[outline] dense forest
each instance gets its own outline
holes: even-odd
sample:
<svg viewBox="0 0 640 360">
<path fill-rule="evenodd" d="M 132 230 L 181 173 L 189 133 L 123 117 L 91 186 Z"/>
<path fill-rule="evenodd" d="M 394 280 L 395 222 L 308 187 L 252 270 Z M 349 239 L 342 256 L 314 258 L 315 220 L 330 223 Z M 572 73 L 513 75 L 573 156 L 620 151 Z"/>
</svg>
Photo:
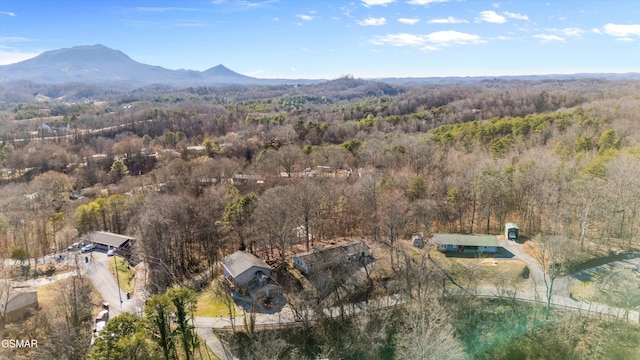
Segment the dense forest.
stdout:
<svg viewBox="0 0 640 360">
<path fill-rule="evenodd" d="M 387 249 L 391 271 L 378 286 L 411 294 L 417 301 L 391 309 L 346 319 L 325 318 L 285 332 L 250 332 L 228 339 L 245 358 L 462 358 L 608 358 L 637 356 L 639 329 L 627 325 L 557 313 L 551 325 L 540 316 L 517 318 L 518 313 L 535 314 L 528 304 L 501 303 L 472 298 L 457 300 L 438 298 L 443 275 L 407 254 L 400 244 L 416 233 L 501 234 L 505 222 L 515 222 L 531 240 L 550 235 L 558 239 L 567 270 L 598 258 L 632 252 L 640 247 L 640 81 L 588 79 L 555 81 L 487 80 L 462 84 L 426 84 L 394 85 L 345 77 L 315 85 L 229 86 L 172 89 L 160 86 L 128 91 L 75 84 L 48 86 L 22 82 L 0 88 L 0 127 L 2 174 L 0 192 L 0 257 L 18 259 L 37 258 L 70 245 L 85 233 L 99 229 L 138 237 L 136 260 L 147 262 L 151 275 L 150 292 L 160 294 L 176 285 L 188 286 L 197 274 L 219 274 L 219 260 L 238 249 L 247 249 L 278 269 L 289 267 L 291 253 L 312 249 L 315 243 L 345 238 L 364 238 Z M 477 320 L 493 316 L 519 330 L 502 343 L 488 335 L 483 340 Z M 624 352 L 613 339 L 601 337 L 602 331 L 619 336 L 626 332 Z M 597 337 L 599 348 L 576 344 L 586 334 Z M 363 296 L 367 299 L 386 292 L 374 286 Z M 547 339 L 557 339 L 548 347 L 539 347 Z M 285 274 L 278 280 L 286 287 Z"/>
</svg>

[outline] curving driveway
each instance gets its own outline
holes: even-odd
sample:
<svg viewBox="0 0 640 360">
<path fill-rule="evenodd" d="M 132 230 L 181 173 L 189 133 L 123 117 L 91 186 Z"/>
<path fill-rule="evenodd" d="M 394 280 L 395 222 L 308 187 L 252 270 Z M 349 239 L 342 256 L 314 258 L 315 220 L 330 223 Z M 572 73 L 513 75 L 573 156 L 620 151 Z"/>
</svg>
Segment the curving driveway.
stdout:
<svg viewBox="0 0 640 360">
<path fill-rule="evenodd" d="M 90 253 L 82 254 L 81 265 L 81 271 L 89 277 L 97 290 L 102 296 L 104 301 L 109 303 L 110 316 L 113 317 L 125 312 L 134 313 L 140 315 L 144 314 L 145 295 L 137 292 L 131 295 L 131 299 L 127 299 L 126 292 L 119 287 L 114 274 L 109 270 L 108 261 L 114 261 L 113 257 L 109 257 L 104 253 L 94 251 Z M 89 260 L 87 263 L 84 258 Z"/>
</svg>

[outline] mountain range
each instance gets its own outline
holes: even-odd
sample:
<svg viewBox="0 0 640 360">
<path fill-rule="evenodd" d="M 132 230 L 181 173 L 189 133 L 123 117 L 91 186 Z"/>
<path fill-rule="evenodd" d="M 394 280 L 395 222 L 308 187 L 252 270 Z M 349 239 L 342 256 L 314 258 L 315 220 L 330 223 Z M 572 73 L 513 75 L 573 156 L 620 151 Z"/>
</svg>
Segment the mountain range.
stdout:
<svg viewBox="0 0 640 360">
<path fill-rule="evenodd" d="M 137 62 L 119 50 L 115 50 L 102 45 L 90 45 L 54 50 L 45 52 L 33 58 L 14 64 L 0 66 L 0 82 L 24 80 L 47 84 L 53 84 L 74 82 L 94 84 L 113 84 L 135 86 L 141 86 L 153 84 L 160 84 L 178 86 L 188 86 L 226 84 L 272 84 L 310 82 L 302 80 L 259 79 L 243 75 L 233 71 L 222 65 L 218 65 L 204 71 L 186 70 L 172 70 L 157 66 L 149 65 Z"/>
<path fill-rule="evenodd" d="M 204 86 L 228 84 L 254 85 L 307 84 L 323 82 L 325 80 L 291 79 L 261 79 L 239 74 L 222 65 L 218 65 L 204 71 L 186 70 L 173 70 L 137 62 L 122 52 L 102 45 L 85 45 L 45 52 L 33 58 L 18 63 L 0 66 L 0 84 L 12 81 L 25 80 L 44 84 L 81 83 L 105 85 L 116 85 L 130 88 L 156 84 L 175 86 Z M 629 73 L 627 74 L 577 74 L 516 76 L 458 77 L 402 78 L 384 78 L 370 79 L 376 81 L 399 84 L 420 83 L 445 84 L 458 83 L 458 84 L 490 80 L 565 80 L 585 78 L 628 79 L 640 79 L 640 73 Z"/>
</svg>

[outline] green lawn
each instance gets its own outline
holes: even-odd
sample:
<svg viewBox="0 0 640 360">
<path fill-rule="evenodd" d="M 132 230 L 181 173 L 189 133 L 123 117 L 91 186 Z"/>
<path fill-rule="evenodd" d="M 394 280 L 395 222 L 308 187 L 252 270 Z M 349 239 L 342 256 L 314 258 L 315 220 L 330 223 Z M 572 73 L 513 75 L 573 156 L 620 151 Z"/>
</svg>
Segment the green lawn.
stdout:
<svg viewBox="0 0 640 360">
<path fill-rule="evenodd" d="M 197 294 L 198 302 L 195 316 L 212 317 L 229 317 L 229 312 L 227 302 L 231 300 L 230 296 L 228 295 L 227 299 L 222 298 L 213 291 L 213 287 L 209 286 Z M 232 303 L 233 316 L 242 316 L 243 314 L 242 310 L 238 308 Z"/>
<path fill-rule="evenodd" d="M 123 291 L 128 293 L 133 294 L 133 270 L 128 266 L 128 262 L 122 258 L 118 256 L 110 257 L 108 262 L 110 271 L 115 277 L 115 273 L 116 261 L 117 265 L 119 283 L 120 287 Z"/>
</svg>

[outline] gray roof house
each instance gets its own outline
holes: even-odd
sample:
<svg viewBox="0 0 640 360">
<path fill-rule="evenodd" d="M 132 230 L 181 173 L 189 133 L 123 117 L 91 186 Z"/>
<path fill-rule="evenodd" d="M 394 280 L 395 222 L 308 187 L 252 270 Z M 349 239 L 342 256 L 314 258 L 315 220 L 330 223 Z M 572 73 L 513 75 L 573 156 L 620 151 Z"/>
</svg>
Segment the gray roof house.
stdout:
<svg viewBox="0 0 640 360">
<path fill-rule="evenodd" d="M 500 246 L 496 235 L 473 235 L 451 234 L 434 234 L 433 238 L 438 250 L 443 251 L 456 251 L 463 252 L 465 248 L 473 249 L 477 249 L 478 252 L 497 252 L 498 247 Z"/>
<path fill-rule="evenodd" d="M 247 285 L 252 280 L 257 277 L 263 276 L 270 277 L 270 272 L 271 268 L 267 263 L 250 253 L 242 251 L 236 251 L 221 261 L 224 271 L 224 275 L 227 280 L 236 285 Z"/>
</svg>

